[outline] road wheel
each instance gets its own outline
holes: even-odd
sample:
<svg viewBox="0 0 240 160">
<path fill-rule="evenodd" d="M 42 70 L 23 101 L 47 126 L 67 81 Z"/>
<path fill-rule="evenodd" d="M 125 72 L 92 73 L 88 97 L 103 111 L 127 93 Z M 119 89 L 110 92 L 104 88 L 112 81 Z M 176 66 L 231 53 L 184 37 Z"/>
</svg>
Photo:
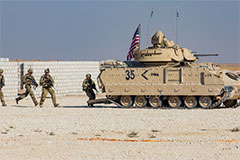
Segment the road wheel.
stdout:
<svg viewBox="0 0 240 160">
<path fill-rule="evenodd" d="M 147 102 L 146 98 L 143 96 L 136 96 L 135 99 L 135 105 L 138 107 L 142 107 L 146 106 Z"/>
<path fill-rule="evenodd" d="M 168 98 L 168 102 L 169 106 L 173 108 L 177 108 L 181 106 L 182 103 L 180 98 L 177 96 L 172 96 Z"/>
<path fill-rule="evenodd" d="M 132 97 L 130 96 L 121 96 L 120 101 L 121 105 L 125 107 L 129 107 L 132 106 L 133 102 Z"/>
<path fill-rule="evenodd" d="M 196 97 L 192 96 L 189 96 L 184 99 L 184 103 L 187 108 L 193 108 L 197 106 L 197 102 Z"/>
<path fill-rule="evenodd" d="M 228 100 L 222 103 L 226 106 L 224 107 L 231 107 L 237 104 L 237 100 Z"/>
<path fill-rule="evenodd" d="M 157 108 L 162 106 L 162 100 L 161 102 L 160 97 L 154 96 L 150 96 L 149 101 L 150 106 L 154 108 Z"/>
<path fill-rule="evenodd" d="M 212 103 L 212 99 L 208 96 L 203 96 L 199 98 L 199 103 L 202 108 L 209 108 L 210 107 Z"/>
</svg>

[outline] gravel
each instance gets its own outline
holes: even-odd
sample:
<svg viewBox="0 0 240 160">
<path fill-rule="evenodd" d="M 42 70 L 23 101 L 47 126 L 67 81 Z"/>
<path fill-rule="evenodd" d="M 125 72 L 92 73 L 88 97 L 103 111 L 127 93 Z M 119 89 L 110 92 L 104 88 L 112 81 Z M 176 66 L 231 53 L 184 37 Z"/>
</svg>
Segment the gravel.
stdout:
<svg viewBox="0 0 240 160">
<path fill-rule="evenodd" d="M 61 107 L 54 108 L 51 102 L 51 99 L 47 99 L 43 108 L 35 107 L 30 98 L 23 99 L 17 106 L 13 101 L 7 101 L 8 107 L 0 107 L 0 159 L 16 159 L 20 160 L 25 159 L 31 160 L 54 159 L 126 159 L 182 159 L 186 160 L 199 159 L 234 159 L 240 159 L 240 115 L 240 108 L 216 109 L 209 110 L 199 109 L 193 109 L 189 110 L 185 109 L 140 109 L 136 108 L 128 109 L 120 108 L 113 105 L 99 105 L 90 108 L 86 106 L 87 96 L 67 96 L 63 97 L 57 97 Z M 124 140 L 136 140 L 136 142 L 122 141 Z M 146 142 L 141 140 L 153 140 Z M 108 141 L 113 139 L 116 141 Z"/>
</svg>

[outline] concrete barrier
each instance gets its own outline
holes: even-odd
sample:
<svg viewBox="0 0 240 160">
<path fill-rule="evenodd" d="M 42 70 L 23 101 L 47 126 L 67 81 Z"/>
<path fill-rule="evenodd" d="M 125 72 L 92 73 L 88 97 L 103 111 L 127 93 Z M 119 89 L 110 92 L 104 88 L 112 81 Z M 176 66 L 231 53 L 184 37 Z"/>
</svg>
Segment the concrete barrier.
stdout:
<svg viewBox="0 0 240 160">
<path fill-rule="evenodd" d="M 82 87 L 82 83 L 85 78 L 86 74 L 88 73 L 92 74 L 92 78 L 97 84 L 97 77 L 99 73 L 99 61 L 37 61 L 9 62 L 8 61 L 4 62 L 0 62 L 0 68 L 4 69 L 4 74 L 6 81 L 6 85 L 3 90 L 5 95 L 5 99 L 14 99 L 17 95 L 18 91 L 24 90 L 22 82 L 23 77 L 27 72 L 29 68 L 33 68 L 33 75 L 38 84 L 41 76 L 44 74 L 44 70 L 49 67 L 50 73 L 55 81 L 56 95 L 59 96 L 77 94 L 83 94 Z M 34 92 L 38 98 L 40 96 L 42 87 L 40 85 Z"/>
</svg>

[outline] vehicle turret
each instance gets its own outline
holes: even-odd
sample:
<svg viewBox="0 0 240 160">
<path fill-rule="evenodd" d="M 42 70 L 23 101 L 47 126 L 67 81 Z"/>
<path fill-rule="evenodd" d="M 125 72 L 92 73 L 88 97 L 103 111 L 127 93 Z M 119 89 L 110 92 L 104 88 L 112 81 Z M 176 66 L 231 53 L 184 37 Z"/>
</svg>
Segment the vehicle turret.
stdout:
<svg viewBox="0 0 240 160">
<path fill-rule="evenodd" d="M 152 63 L 166 64 L 171 63 L 189 62 L 193 62 L 199 59 L 195 56 L 193 51 L 189 49 L 180 47 L 180 46 L 174 44 L 174 41 L 169 41 L 165 38 L 164 34 L 160 31 L 157 31 L 152 37 L 151 42 L 153 46 L 149 47 L 145 49 L 141 50 L 139 48 L 135 49 L 133 53 L 135 58 L 134 57 L 134 61 L 145 63 L 145 64 Z"/>
</svg>

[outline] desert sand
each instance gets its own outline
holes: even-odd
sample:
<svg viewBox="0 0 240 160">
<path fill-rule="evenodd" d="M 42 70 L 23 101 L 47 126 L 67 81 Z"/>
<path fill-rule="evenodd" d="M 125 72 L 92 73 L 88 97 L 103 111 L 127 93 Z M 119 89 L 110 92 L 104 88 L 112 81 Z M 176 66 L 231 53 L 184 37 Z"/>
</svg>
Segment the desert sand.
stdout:
<svg viewBox="0 0 240 160">
<path fill-rule="evenodd" d="M 0 159 L 15 160 L 39 160 L 52 159 L 56 160 L 67 159 L 108 159 L 134 159 L 138 160 L 143 159 L 150 159 L 154 160 L 159 159 L 195 160 L 202 159 L 214 160 L 225 159 L 240 159 L 240 108 L 216 109 L 209 110 L 199 109 L 168 109 L 132 108 L 130 109 L 117 107 L 113 105 L 99 105 L 90 108 L 86 106 L 87 96 L 76 95 L 74 96 L 56 97 L 61 107 L 54 108 L 49 97 L 45 102 L 45 106 L 41 108 L 33 106 L 33 103 L 30 98 L 26 98 L 16 105 L 14 101 L 7 101 L 8 107 L 0 107 Z"/>
</svg>

